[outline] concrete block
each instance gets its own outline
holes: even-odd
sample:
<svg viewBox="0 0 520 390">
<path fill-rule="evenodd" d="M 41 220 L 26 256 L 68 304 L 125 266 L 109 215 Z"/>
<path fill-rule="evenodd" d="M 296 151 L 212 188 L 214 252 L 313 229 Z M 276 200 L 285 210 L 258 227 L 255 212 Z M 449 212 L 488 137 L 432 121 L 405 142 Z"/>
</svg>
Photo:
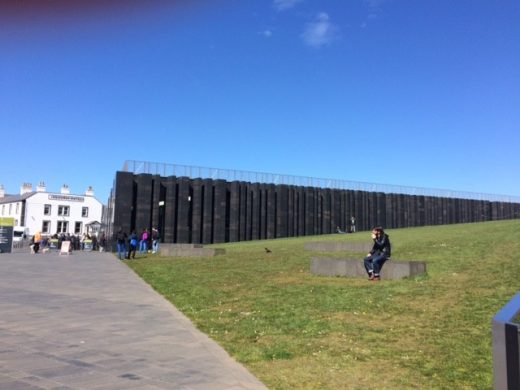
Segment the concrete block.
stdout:
<svg viewBox="0 0 520 390">
<path fill-rule="evenodd" d="M 325 276 L 340 276 L 358 278 L 366 278 L 367 274 L 363 263 L 363 259 L 346 259 L 324 258 L 312 258 L 310 268 L 311 274 Z M 381 272 L 381 278 L 391 280 L 420 275 L 426 273 L 426 263 L 421 261 L 411 261 L 387 260 L 384 265 Z"/>
<path fill-rule="evenodd" d="M 368 243 L 340 242 L 309 242 L 304 245 L 305 250 L 328 252 L 343 252 L 341 251 L 350 252 L 363 252 L 367 253 L 373 248 L 373 244 L 369 242 Z"/>
<path fill-rule="evenodd" d="M 219 255 L 225 254 L 225 249 L 221 248 L 205 248 L 200 244 L 171 244 L 161 243 L 159 251 L 160 256 L 169 257 L 213 257 Z"/>
</svg>

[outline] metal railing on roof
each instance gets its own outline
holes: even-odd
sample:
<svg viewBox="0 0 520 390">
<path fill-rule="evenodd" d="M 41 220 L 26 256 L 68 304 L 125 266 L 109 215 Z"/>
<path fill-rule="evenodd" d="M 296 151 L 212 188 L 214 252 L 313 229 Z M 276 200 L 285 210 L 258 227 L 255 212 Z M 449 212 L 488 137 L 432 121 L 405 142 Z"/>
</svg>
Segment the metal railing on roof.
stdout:
<svg viewBox="0 0 520 390">
<path fill-rule="evenodd" d="M 520 197 L 516 196 L 469 192 L 452 190 L 393 185 L 333 179 L 289 175 L 270 173 L 203 167 L 144 161 L 128 160 L 124 162 L 123 171 L 138 174 L 150 174 L 164 176 L 188 177 L 193 179 L 198 178 L 231 181 L 241 181 L 254 183 L 275 184 L 280 184 L 298 186 L 374 192 L 451 198 L 480 200 L 513 203 L 520 203 Z"/>
</svg>

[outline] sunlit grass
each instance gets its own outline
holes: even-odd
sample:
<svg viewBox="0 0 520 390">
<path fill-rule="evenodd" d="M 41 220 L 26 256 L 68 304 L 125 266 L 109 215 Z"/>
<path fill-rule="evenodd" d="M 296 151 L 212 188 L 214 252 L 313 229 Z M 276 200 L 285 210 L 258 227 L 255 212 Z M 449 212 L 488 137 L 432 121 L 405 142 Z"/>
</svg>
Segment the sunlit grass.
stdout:
<svg viewBox="0 0 520 390">
<path fill-rule="evenodd" d="M 389 230 L 395 259 L 427 261 L 428 274 L 415 278 L 375 283 L 360 279 L 315 276 L 310 274 L 310 257 L 317 254 L 304 250 L 304 243 L 318 240 L 365 242 L 370 240 L 368 233 L 362 233 L 225 244 L 226 255 L 210 258 L 141 259 L 128 263 L 133 269 L 191 319 L 197 327 L 215 340 L 271 389 L 400 389 L 404 388 L 467 389 L 488 389 L 492 387 L 491 319 L 519 289 L 520 220 L 483 223 Z M 327 257 L 343 255 L 328 253 Z M 273 252 L 266 254 L 265 246 Z"/>
</svg>

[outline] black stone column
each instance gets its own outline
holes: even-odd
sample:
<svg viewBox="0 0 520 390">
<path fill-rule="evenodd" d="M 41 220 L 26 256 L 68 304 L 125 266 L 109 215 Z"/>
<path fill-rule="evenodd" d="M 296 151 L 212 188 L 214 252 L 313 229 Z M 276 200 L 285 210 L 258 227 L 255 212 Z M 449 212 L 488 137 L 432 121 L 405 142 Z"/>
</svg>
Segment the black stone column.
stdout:
<svg viewBox="0 0 520 390">
<path fill-rule="evenodd" d="M 252 203 L 251 204 L 251 235 L 252 233 L 251 240 L 259 240 L 261 237 L 261 229 L 262 225 L 261 220 L 261 191 L 259 183 L 255 183 L 250 186 L 251 198 Z"/>
<path fill-rule="evenodd" d="M 438 202 L 440 206 L 440 212 L 438 216 L 438 220 L 437 225 L 457 223 L 456 222 L 458 219 L 458 213 L 456 209 L 457 207 L 456 200 L 447 198 L 439 198 Z"/>
<path fill-rule="evenodd" d="M 294 237 L 298 234 L 295 233 L 295 216 L 296 212 L 295 201 L 295 190 L 294 186 L 288 186 L 288 199 L 287 208 L 288 206 L 287 215 L 288 226 L 287 229 L 287 237 Z"/>
<path fill-rule="evenodd" d="M 267 239 L 267 188 L 265 184 L 260 184 L 259 187 L 260 212 L 260 239 Z"/>
<path fill-rule="evenodd" d="M 425 216 L 425 225 L 433 225 L 433 204 L 432 200 L 430 196 L 426 196 L 424 200 Z"/>
<path fill-rule="evenodd" d="M 304 192 L 303 187 L 296 187 L 294 197 L 295 207 L 294 222 L 295 236 L 304 236 L 305 232 L 305 218 L 304 220 L 305 207 Z"/>
<path fill-rule="evenodd" d="M 386 208 L 386 227 L 389 228 L 395 228 L 397 225 L 395 219 L 395 194 L 386 194 L 385 198 Z"/>
<path fill-rule="evenodd" d="M 202 244 L 211 244 L 213 241 L 213 201 L 214 197 L 213 184 L 213 180 L 209 179 L 203 179 L 203 202 L 202 219 L 203 223 L 202 234 Z"/>
<path fill-rule="evenodd" d="M 289 203 L 289 191 L 287 185 L 282 185 L 278 186 L 277 185 L 276 198 L 276 238 L 288 237 L 288 225 Z"/>
<path fill-rule="evenodd" d="M 320 189 L 319 189 L 315 187 L 312 188 L 314 199 L 314 212 L 313 229 L 313 233 L 311 234 L 316 235 L 321 234 L 321 202 Z"/>
<path fill-rule="evenodd" d="M 178 180 L 178 195 L 177 204 L 178 208 L 177 213 L 177 243 L 190 243 L 191 235 L 191 206 L 190 179 L 186 177 L 180 177 Z"/>
<path fill-rule="evenodd" d="M 225 242 L 226 232 L 226 221 L 227 211 L 226 203 L 227 193 L 226 182 L 223 180 L 214 180 L 214 207 L 213 212 L 214 216 L 213 223 L 213 243 L 221 243 Z"/>
<path fill-rule="evenodd" d="M 277 219 L 276 210 L 276 188 L 274 184 L 268 184 L 267 187 L 267 207 L 266 211 L 267 215 L 267 224 L 266 239 L 272 239 L 276 237 L 276 217 Z"/>
<path fill-rule="evenodd" d="M 309 187 L 305 187 L 305 194 L 304 192 L 305 200 L 305 209 L 304 213 L 305 223 L 305 230 L 304 235 L 313 235 L 315 231 L 314 229 L 315 209 L 314 210 L 315 205 L 315 201 L 314 192 L 313 188 Z"/>
<path fill-rule="evenodd" d="M 152 175 L 148 174 L 140 174 L 135 176 L 135 180 L 137 185 L 136 210 L 135 225 L 136 232 L 139 236 L 144 229 L 150 230 L 151 226 L 151 208 L 153 199 L 152 198 Z"/>
<path fill-rule="evenodd" d="M 331 234 L 331 214 L 332 216 L 331 209 L 332 205 L 331 200 L 331 189 L 323 189 L 321 199 L 322 200 L 321 205 L 321 234 Z"/>
<path fill-rule="evenodd" d="M 134 191 L 133 189 L 134 185 L 134 175 L 129 172 L 118 171 L 116 174 L 114 194 L 115 193 L 114 215 L 113 230 L 112 228 L 113 233 L 117 233 L 120 228 L 129 235 L 132 226 L 132 210 L 134 203 L 133 195 Z"/>
<path fill-rule="evenodd" d="M 376 212 L 375 210 L 376 215 L 375 224 L 381 226 L 385 229 L 387 228 L 386 213 L 386 197 L 384 193 L 380 192 L 376 193 Z"/>
<path fill-rule="evenodd" d="M 192 197 L 191 201 L 192 207 L 192 212 L 191 231 L 192 233 L 191 242 L 197 244 L 202 244 L 202 230 L 203 222 L 202 218 L 203 200 L 203 184 L 202 180 L 197 178 L 192 181 Z"/>
<path fill-rule="evenodd" d="M 240 190 L 239 199 L 239 241 L 251 240 L 251 204 L 249 201 L 249 192 L 248 183 L 240 182 L 239 192 Z"/>
<path fill-rule="evenodd" d="M 164 229 L 164 242 L 169 243 L 175 243 L 177 238 L 176 234 L 177 232 L 176 228 L 177 224 L 177 181 L 175 176 L 171 176 L 166 179 L 165 184 L 166 192 L 165 196 L 164 215 L 165 224 Z"/>
<path fill-rule="evenodd" d="M 377 216 L 377 196 L 375 192 L 365 192 L 366 204 L 365 214 L 367 215 L 367 226 L 371 229 L 377 225 L 378 225 Z"/>
<path fill-rule="evenodd" d="M 159 205 L 161 190 L 161 177 L 158 175 L 152 175 L 152 192 L 151 215 L 151 228 L 158 228 L 159 224 L 160 213 L 160 209 Z"/>
<path fill-rule="evenodd" d="M 229 184 L 230 197 L 229 204 L 229 242 L 235 242 L 239 241 L 241 223 L 240 225 L 240 207 L 241 197 L 240 184 L 238 181 L 234 181 Z"/>
<path fill-rule="evenodd" d="M 353 192 L 353 206 L 354 204 L 353 215 L 356 220 L 356 230 L 359 231 L 365 230 L 367 225 L 366 217 L 363 203 L 363 192 L 357 190 Z"/>
</svg>

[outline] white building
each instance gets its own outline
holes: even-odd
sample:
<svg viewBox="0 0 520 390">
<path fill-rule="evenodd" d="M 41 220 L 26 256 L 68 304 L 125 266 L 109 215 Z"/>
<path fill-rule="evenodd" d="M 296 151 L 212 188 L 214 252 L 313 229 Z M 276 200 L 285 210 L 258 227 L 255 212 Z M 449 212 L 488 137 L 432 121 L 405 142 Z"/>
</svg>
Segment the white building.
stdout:
<svg viewBox="0 0 520 390">
<path fill-rule="evenodd" d="M 37 231 L 50 235 L 62 233 L 78 234 L 89 233 L 99 227 L 102 218 L 103 206 L 101 202 L 94 197 L 94 192 L 90 186 L 84 195 L 72 195 L 67 185 L 63 185 L 60 193 L 48 192 L 44 183 L 39 184 L 34 192 L 31 184 L 23 183 L 19 195 L 7 195 L 2 185 L 0 185 L 0 216 L 14 218 L 16 226 L 22 226 L 28 229 L 28 235 L 34 235 Z"/>
</svg>

